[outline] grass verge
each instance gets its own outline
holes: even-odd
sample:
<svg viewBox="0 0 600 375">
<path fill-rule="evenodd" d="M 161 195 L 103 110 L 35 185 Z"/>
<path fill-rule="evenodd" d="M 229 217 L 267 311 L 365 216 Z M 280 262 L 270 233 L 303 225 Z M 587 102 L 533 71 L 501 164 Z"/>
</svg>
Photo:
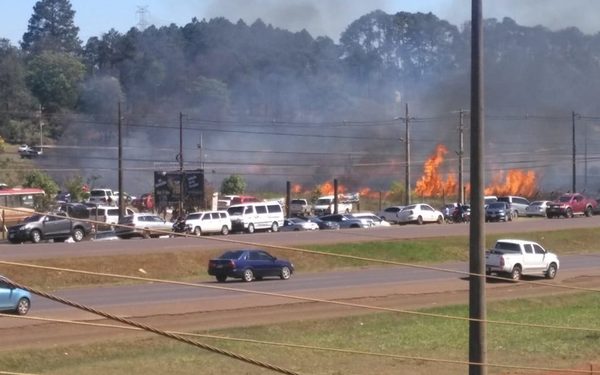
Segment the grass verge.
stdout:
<svg viewBox="0 0 600 375">
<path fill-rule="evenodd" d="M 191 281 L 200 281 L 209 280 L 206 270 L 208 260 L 219 255 L 220 251 L 177 251 L 169 253 L 158 253 L 141 256 L 137 255 L 124 255 L 101 257 L 62 258 L 37 260 L 28 263 L 45 266 L 170 280 Z M 378 241 L 362 243 L 351 243 L 331 245 L 307 246 L 306 249 L 327 253 L 348 255 L 407 263 L 423 264 L 456 261 L 466 261 L 468 257 L 468 237 L 445 237 L 430 239 L 390 241 Z M 490 248 L 497 238 L 518 238 L 538 241 L 547 249 L 554 251 L 560 255 L 597 252 L 597 230 L 593 228 L 546 232 L 535 232 L 524 234 L 508 234 L 488 236 L 487 244 Z M 127 283 L 134 282 L 99 276 L 93 276 L 54 271 L 32 272 L 22 267 L 0 265 L 0 273 L 10 277 L 21 283 L 46 290 L 75 286 Z M 287 250 L 269 250 L 277 256 L 293 260 L 298 272 L 319 272 L 327 270 L 373 266 L 383 266 L 377 263 Z"/>
<path fill-rule="evenodd" d="M 198 331 L 214 335 L 379 353 L 383 355 L 396 355 L 464 361 L 468 358 L 468 321 L 463 321 L 388 313 L 377 313 L 367 315 L 316 321 L 310 320 L 281 324 L 214 331 Z M 165 339 L 152 337 L 122 340 L 83 346 L 56 346 L 50 349 L 0 352 L 0 370 L 34 373 L 91 375 L 100 374 L 187 374 L 200 372 L 204 374 L 264 374 L 269 372 L 261 368 Z M 305 374 L 432 374 L 465 374 L 467 366 L 463 364 L 449 364 L 418 360 L 404 360 L 382 356 L 337 353 L 329 351 L 312 350 L 212 339 L 194 338 L 198 341 Z M 512 326 L 488 324 L 488 363 L 530 367 L 559 368 L 574 368 L 600 355 L 600 336 L 599 332 Z M 598 330 L 600 325 L 597 315 L 600 293 L 584 293 L 554 297 L 546 297 L 488 303 L 488 319 L 560 326 L 575 326 Z M 467 306 L 458 305 L 431 309 L 422 311 L 455 316 L 468 316 Z M 532 373 L 489 367 L 489 373 Z"/>
</svg>

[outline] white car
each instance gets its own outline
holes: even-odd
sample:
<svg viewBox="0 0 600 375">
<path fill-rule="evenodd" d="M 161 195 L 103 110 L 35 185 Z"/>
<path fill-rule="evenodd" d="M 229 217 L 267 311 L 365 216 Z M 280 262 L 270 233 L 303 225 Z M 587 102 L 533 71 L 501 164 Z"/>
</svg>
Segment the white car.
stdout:
<svg viewBox="0 0 600 375">
<path fill-rule="evenodd" d="M 223 210 L 217 211 L 206 211 L 191 213 L 186 216 L 185 220 L 185 224 L 190 226 L 191 232 L 197 236 L 210 233 L 219 233 L 226 235 L 232 230 L 231 221 L 228 212 Z"/>
<path fill-rule="evenodd" d="M 315 230 L 319 230 L 319 226 L 317 223 L 310 221 L 299 219 L 301 218 L 291 217 L 293 218 L 288 218 L 284 220 L 284 225 L 279 229 L 282 231 L 296 231 Z"/>
<path fill-rule="evenodd" d="M 429 222 L 435 222 L 439 224 L 444 223 L 444 217 L 442 212 L 433 208 L 433 207 L 427 204 L 420 203 L 407 206 L 398 214 L 398 220 L 399 224 L 415 223 L 420 225 L 421 224 Z"/>
<path fill-rule="evenodd" d="M 531 203 L 530 204 L 530 205 L 526 207 L 525 212 L 525 213 L 527 217 L 538 216 L 546 217 L 546 209 L 550 201 L 544 200 L 540 200 L 542 201 L 535 201 Z"/>
<path fill-rule="evenodd" d="M 117 223 L 119 224 L 115 231 L 116 236 L 122 239 L 128 239 L 133 237 L 156 238 L 166 235 L 172 231 L 172 223 L 166 221 L 157 215 L 148 213 L 134 213 L 133 215 L 125 216 Z"/>
<path fill-rule="evenodd" d="M 398 215 L 400 211 L 405 207 L 403 206 L 391 206 L 384 209 L 378 213 L 378 216 L 383 219 L 390 223 L 398 223 Z"/>
<path fill-rule="evenodd" d="M 351 216 L 355 218 L 364 219 L 370 220 L 371 226 L 375 227 L 386 226 L 391 226 L 390 222 L 389 222 L 374 214 L 369 212 L 365 212 L 361 213 L 352 213 Z"/>
</svg>

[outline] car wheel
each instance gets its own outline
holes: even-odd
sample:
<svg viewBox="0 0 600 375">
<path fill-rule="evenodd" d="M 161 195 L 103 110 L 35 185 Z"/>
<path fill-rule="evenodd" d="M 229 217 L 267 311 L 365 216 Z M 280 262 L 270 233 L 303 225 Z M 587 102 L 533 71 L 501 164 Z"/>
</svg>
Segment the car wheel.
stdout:
<svg viewBox="0 0 600 375">
<path fill-rule="evenodd" d="M 287 266 L 283 266 L 281 270 L 280 277 L 283 280 L 288 280 L 291 276 L 291 271 Z"/>
<path fill-rule="evenodd" d="M 15 311 L 18 315 L 26 315 L 28 312 L 30 308 L 30 300 L 24 297 L 19 300 L 17 305 Z"/>
<path fill-rule="evenodd" d="M 551 263 L 548 268 L 546 272 L 545 277 L 548 279 L 554 279 L 556 275 L 557 271 L 557 268 L 555 263 Z"/>
<path fill-rule="evenodd" d="M 514 266 L 513 270 L 511 272 L 511 279 L 515 281 L 519 281 L 520 280 L 522 275 L 522 271 L 521 267 L 517 265 L 518 266 Z"/>
<path fill-rule="evenodd" d="M 423 219 L 420 215 L 417 219 L 417 223 L 418 225 L 422 225 L 423 223 Z"/>
<path fill-rule="evenodd" d="M 565 217 L 570 218 L 574 217 L 573 216 L 573 213 L 571 208 L 567 208 L 566 212 Z"/>
<path fill-rule="evenodd" d="M 227 277 L 226 275 L 217 275 L 216 278 L 217 282 L 220 282 L 221 283 L 226 281 Z"/>
<path fill-rule="evenodd" d="M 254 274 L 252 270 L 250 269 L 245 269 L 243 273 L 243 281 L 247 282 L 251 282 L 254 278 Z"/>
<path fill-rule="evenodd" d="M 32 243 L 38 243 L 41 241 L 42 237 L 41 232 L 38 230 L 32 230 L 30 235 Z"/>
<path fill-rule="evenodd" d="M 203 235 L 202 234 L 201 228 L 197 226 L 198 227 L 195 227 L 193 231 L 194 235 L 199 236 Z"/>
<path fill-rule="evenodd" d="M 253 224 L 249 224 L 247 230 L 248 233 L 254 233 L 255 231 L 254 225 Z"/>
<path fill-rule="evenodd" d="M 443 224 L 444 221 L 442 216 L 438 216 L 437 223 L 439 224 Z"/>
<path fill-rule="evenodd" d="M 588 206 L 587 208 L 586 206 L 585 212 L 585 216 L 587 217 L 591 217 L 592 215 L 592 208 Z"/>
<path fill-rule="evenodd" d="M 273 222 L 271 226 L 271 231 L 273 232 L 277 232 L 279 227 L 277 222 Z"/>
<path fill-rule="evenodd" d="M 75 242 L 79 242 L 82 241 L 85 235 L 82 229 L 80 228 L 75 228 L 72 234 L 72 237 Z"/>
<path fill-rule="evenodd" d="M 229 228 L 225 225 L 224 225 L 221 230 L 221 234 L 224 235 L 228 235 L 229 231 Z"/>
</svg>

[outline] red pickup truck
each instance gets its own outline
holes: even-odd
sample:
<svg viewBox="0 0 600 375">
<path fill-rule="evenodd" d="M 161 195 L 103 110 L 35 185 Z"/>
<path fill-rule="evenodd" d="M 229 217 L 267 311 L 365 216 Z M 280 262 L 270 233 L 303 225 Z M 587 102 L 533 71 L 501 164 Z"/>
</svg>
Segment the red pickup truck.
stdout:
<svg viewBox="0 0 600 375">
<path fill-rule="evenodd" d="M 563 216 L 569 218 L 573 217 L 575 215 L 579 215 L 592 216 L 592 213 L 596 208 L 598 204 L 594 199 L 586 197 L 578 193 L 570 193 L 562 195 L 556 200 L 548 204 L 546 211 L 546 216 L 550 218 Z"/>
</svg>

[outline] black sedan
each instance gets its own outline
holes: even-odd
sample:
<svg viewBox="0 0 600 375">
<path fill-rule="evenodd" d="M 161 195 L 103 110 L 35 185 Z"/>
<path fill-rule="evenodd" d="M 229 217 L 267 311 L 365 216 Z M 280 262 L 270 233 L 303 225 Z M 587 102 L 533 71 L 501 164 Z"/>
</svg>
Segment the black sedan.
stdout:
<svg viewBox="0 0 600 375">
<path fill-rule="evenodd" d="M 289 279 L 294 271 L 294 267 L 292 263 L 286 260 L 276 258 L 263 250 L 235 250 L 226 252 L 217 258 L 209 260 L 208 269 L 208 274 L 216 277 L 218 282 L 224 282 L 228 277 L 241 279 L 247 283 L 255 279 L 260 280 L 265 277 L 274 276 L 285 280 Z"/>
</svg>

